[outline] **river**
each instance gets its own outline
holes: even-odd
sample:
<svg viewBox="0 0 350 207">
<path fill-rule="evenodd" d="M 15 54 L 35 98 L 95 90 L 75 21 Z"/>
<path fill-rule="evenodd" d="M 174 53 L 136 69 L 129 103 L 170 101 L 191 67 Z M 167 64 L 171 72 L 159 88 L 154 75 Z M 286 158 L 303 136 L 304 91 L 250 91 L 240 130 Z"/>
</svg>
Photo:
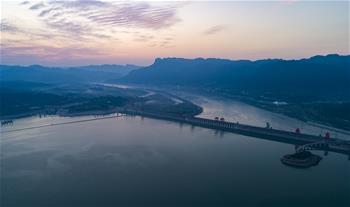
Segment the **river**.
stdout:
<svg viewBox="0 0 350 207">
<path fill-rule="evenodd" d="M 5 132 L 22 128 L 91 119 L 91 116 L 79 117 L 66 117 L 49 116 L 45 117 L 31 117 L 15 120 L 13 125 L 2 128 L 0 141 L 1 165 L 0 184 L 1 206 L 157 206 L 339 206 L 346 206 L 350 204 L 350 162 L 347 156 L 333 153 L 324 156 L 324 152 L 313 152 L 323 157 L 319 165 L 306 169 L 297 169 L 281 164 L 280 157 L 294 151 L 294 146 L 250 137 L 172 122 L 139 117 L 126 116 L 60 125 L 56 125 L 19 131 Z M 296 120 L 269 112 L 236 101 L 190 96 L 191 100 L 204 107 L 204 112 L 199 116 L 204 117 L 224 116 L 226 120 L 262 126 L 268 121 L 273 128 L 293 130 L 298 126 L 305 133 L 325 133 L 321 129 Z M 333 134 L 338 137 L 348 139 L 345 134 Z"/>
</svg>

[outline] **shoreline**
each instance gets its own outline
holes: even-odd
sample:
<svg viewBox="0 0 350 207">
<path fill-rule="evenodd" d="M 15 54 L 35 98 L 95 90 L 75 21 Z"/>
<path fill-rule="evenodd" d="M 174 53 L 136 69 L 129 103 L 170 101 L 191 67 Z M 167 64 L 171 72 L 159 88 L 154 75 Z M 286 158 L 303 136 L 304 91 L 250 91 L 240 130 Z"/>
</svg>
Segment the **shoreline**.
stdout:
<svg viewBox="0 0 350 207">
<path fill-rule="evenodd" d="M 37 113 L 32 112 L 30 113 L 17 115 L 13 116 L 12 120 L 30 117 L 41 116 L 45 117 L 46 116 L 54 116 L 71 118 L 75 117 L 94 116 L 105 116 L 107 117 L 92 118 L 91 121 L 96 120 L 113 118 L 118 117 L 122 117 L 117 115 L 111 116 L 109 115 L 118 114 L 123 114 L 123 116 L 135 116 L 133 115 L 143 116 L 151 118 L 155 117 L 144 115 L 150 113 L 155 113 L 153 112 L 141 111 L 137 111 L 133 109 L 121 108 L 114 108 L 116 109 L 106 111 L 100 110 L 94 111 L 90 111 L 75 113 L 47 113 L 49 114 Z M 315 122 L 311 121 L 302 121 L 312 126 L 338 132 L 343 134 L 350 135 L 350 132 L 337 128 L 327 126 L 320 123 Z M 201 112 L 197 114 L 189 114 L 186 116 L 177 115 L 173 114 L 159 113 L 159 116 L 170 116 L 174 118 L 182 117 L 195 118 L 199 115 L 203 113 L 203 107 L 192 102 L 188 100 L 185 100 L 201 108 Z M 1 117 L 0 119 L 1 121 L 8 120 Z M 280 113 L 276 113 L 280 115 L 285 115 Z M 85 122 L 83 120 L 77 122 Z M 54 126 L 59 124 L 51 124 Z M 287 116 L 287 117 L 294 118 L 294 117 Z M 169 120 L 167 119 L 160 119 L 163 120 Z M 269 111 L 275 113 L 277 112 Z M 262 108 L 265 110 L 267 109 Z M 246 102 L 241 102 L 244 103 Z M 255 105 L 250 105 L 253 106 Z"/>
<path fill-rule="evenodd" d="M 350 142 L 346 140 L 335 138 L 328 138 L 311 134 L 303 134 L 290 131 L 275 129 L 244 124 L 235 123 L 222 120 L 215 120 L 211 119 L 186 116 L 174 116 L 163 114 L 159 114 L 141 111 L 126 109 L 113 116 L 102 117 L 98 117 L 87 119 L 47 124 L 16 129 L 1 131 L 1 133 L 8 133 L 54 126 L 78 123 L 108 119 L 116 118 L 129 115 L 132 116 L 136 116 L 145 117 L 153 119 L 165 120 L 187 124 L 194 126 L 230 132 L 247 136 L 290 144 L 303 146 L 306 145 L 314 144 L 314 150 L 325 150 L 346 155 L 350 157 Z"/>
<path fill-rule="evenodd" d="M 107 111 L 90 111 L 75 113 L 43 113 L 29 112 L 25 114 L 21 114 L 8 116 L 0 117 L 0 121 L 10 120 L 14 120 L 28 117 L 39 116 L 43 116 L 43 117 L 47 116 L 51 116 L 70 117 L 89 116 L 95 116 L 93 115 L 99 116 L 108 115 L 119 112 L 117 111 L 119 110 L 111 110 Z"/>
<path fill-rule="evenodd" d="M 105 110 L 98 110 L 78 112 L 70 112 L 59 110 L 52 111 L 47 113 L 43 110 L 32 111 L 27 113 L 0 117 L 0 121 L 15 119 L 17 119 L 34 116 L 47 116 L 54 115 L 62 117 L 68 117 L 91 116 L 99 116 L 108 115 L 126 110 L 136 110 L 132 107 L 130 108 L 116 107 L 111 109 Z M 276 112 L 275 110 L 269 109 L 269 107 L 263 107 L 258 104 L 251 103 L 243 100 L 239 98 L 235 98 L 222 94 L 209 94 L 205 94 L 215 98 L 222 98 L 230 100 L 238 101 L 249 105 L 255 107 L 280 115 L 296 119 L 306 124 L 320 128 L 327 129 L 348 135 L 350 135 L 350 132 L 345 129 L 336 127 L 320 122 L 313 120 L 306 120 L 299 117 L 291 116 L 287 113 Z M 164 91 L 156 87 L 148 87 L 148 89 L 160 94 L 165 93 L 167 96 L 176 98 L 182 101 L 190 103 L 201 109 L 199 110 L 193 110 L 192 112 L 188 112 L 186 115 L 190 117 L 194 117 L 199 115 L 203 113 L 203 107 L 199 104 L 185 98 L 179 95 L 179 91 L 169 88 L 168 87 L 169 91 Z M 148 111 L 149 110 L 144 111 L 152 113 L 156 112 L 164 115 L 168 115 L 167 113 L 163 113 L 155 109 Z M 191 94 L 191 92 L 187 90 L 182 90 L 181 94 Z M 173 113 L 169 115 L 176 116 L 182 115 L 179 113 Z M 197 93 L 191 95 L 206 95 L 202 92 Z M 137 88 L 141 86 L 137 85 L 132 85 L 128 87 L 132 87 Z M 144 88 L 146 86 L 142 86 Z"/>
<path fill-rule="evenodd" d="M 124 116 L 125 115 L 119 115 L 119 112 L 117 115 L 104 117 L 100 117 L 88 119 L 80 120 L 65 122 L 50 124 L 41 125 L 39 126 L 35 126 L 23 128 L 18 129 L 8 130 L 2 131 L 1 129 L 1 133 L 7 133 L 21 131 L 27 130 L 40 128 L 47 127 L 62 125 L 75 123 L 79 123 L 93 121 L 116 118 Z"/>
</svg>

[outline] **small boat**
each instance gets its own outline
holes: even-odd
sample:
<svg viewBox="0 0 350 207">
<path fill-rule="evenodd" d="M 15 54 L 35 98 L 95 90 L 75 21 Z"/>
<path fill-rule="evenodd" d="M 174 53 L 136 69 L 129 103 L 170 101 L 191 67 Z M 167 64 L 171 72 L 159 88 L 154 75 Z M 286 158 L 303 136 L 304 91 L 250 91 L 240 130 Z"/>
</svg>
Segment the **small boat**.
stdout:
<svg viewBox="0 0 350 207">
<path fill-rule="evenodd" d="M 293 154 L 289 154 L 284 156 L 281 158 L 281 162 L 286 165 L 299 168 L 308 168 L 312 166 L 316 166 L 320 161 L 322 159 L 320 156 L 312 154 L 311 152 L 307 151 L 301 151 L 303 152 L 298 152 Z"/>
</svg>

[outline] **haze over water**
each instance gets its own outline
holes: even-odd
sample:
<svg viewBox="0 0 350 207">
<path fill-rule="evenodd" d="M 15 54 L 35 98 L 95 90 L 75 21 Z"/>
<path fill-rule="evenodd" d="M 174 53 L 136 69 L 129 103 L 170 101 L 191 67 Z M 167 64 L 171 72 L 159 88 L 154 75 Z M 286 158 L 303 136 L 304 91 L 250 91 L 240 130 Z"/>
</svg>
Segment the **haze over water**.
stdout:
<svg viewBox="0 0 350 207">
<path fill-rule="evenodd" d="M 79 204 L 80 206 L 97 205 L 150 205 L 154 206 L 179 205 L 192 205 L 203 206 L 207 205 L 282 206 L 294 205 L 315 206 L 345 205 L 350 203 L 348 193 L 350 189 L 350 166 L 347 156 L 331 153 L 324 157 L 323 152 L 315 152 L 324 158 L 318 166 L 307 169 L 295 169 L 281 164 L 280 157 L 294 151 L 294 146 L 240 135 L 171 122 L 138 117 L 125 116 L 117 118 L 41 128 L 1 134 L 1 190 L 5 205 L 22 206 L 37 206 L 54 204 L 63 206 Z M 205 100 L 197 98 L 197 102 L 201 102 L 205 108 L 204 116 L 210 112 L 224 110 L 228 112 L 225 117 L 248 116 L 257 122 L 275 119 L 274 114 L 252 107 L 248 110 L 244 104 L 207 98 Z M 71 118 L 53 117 L 40 118 L 32 117 L 16 120 L 11 129 L 83 119 L 88 117 Z M 278 119 L 280 126 L 290 125 L 290 118 Z M 243 114 L 237 114 L 240 108 Z"/>
</svg>

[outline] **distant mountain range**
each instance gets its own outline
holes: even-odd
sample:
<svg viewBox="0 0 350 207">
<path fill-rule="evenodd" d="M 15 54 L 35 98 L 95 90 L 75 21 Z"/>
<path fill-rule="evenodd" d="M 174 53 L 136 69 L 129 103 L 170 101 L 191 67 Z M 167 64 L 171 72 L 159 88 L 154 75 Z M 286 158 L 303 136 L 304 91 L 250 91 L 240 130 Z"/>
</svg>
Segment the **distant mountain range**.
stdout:
<svg viewBox="0 0 350 207">
<path fill-rule="evenodd" d="M 210 59 L 157 58 L 153 64 L 147 67 L 143 67 L 132 65 L 95 65 L 65 68 L 47 67 L 38 65 L 26 66 L 16 66 L 0 65 L 0 81 L 25 81 L 47 83 L 56 83 L 67 82 L 71 83 L 80 82 L 110 82 L 117 81 L 126 83 L 147 84 L 159 86 L 160 85 L 179 86 L 210 89 L 218 91 L 224 91 L 230 93 L 249 93 L 282 95 L 301 94 L 305 97 L 312 96 L 322 96 L 326 99 L 333 96 L 350 98 L 350 55 L 344 56 L 333 54 L 324 56 L 315 56 L 307 59 L 293 60 L 269 59 L 253 61 L 247 60 L 231 60 L 208 58 Z"/>
<path fill-rule="evenodd" d="M 350 95 L 350 55 L 344 56 L 333 54 L 324 56 L 315 56 L 307 59 L 293 60 L 271 59 L 253 61 L 247 60 L 204 59 L 202 58 L 194 59 L 172 58 L 156 59 L 153 65 L 132 72 L 120 80 L 124 82 L 144 84 L 161 84 L 200 87 L 222 89 L 229 91 L 240 91 L 282 93 L 299 93 L 315 95 L 320 94 L 338 93 Z"/>
<path fill-rule="evenodd" d="M 66 82 L 70 83 L 81 82 L 101 82 L 123 77 L 132 71 L 140 68 L 139 66 L 131 65 L 94 65 L 75 67 L 64 68 L 52 67 L 47 67 L 39 65 L 23 66 L 18 66 L 0 65 L 0 81 L 25 81 L 47 83 L 59 83 Z"/>
<path fill-rule="evenodd" d="M 293 60 L 271 59 L 253 61 L 247 60 L 204 59 L 200 58 L 194 59 L 172 58 L 156 59 L 154 63 L 146 68 L 132 65 L 96 65 L 67 68 L 44 67 L 39 65 L 25 67 L 0 65 L 0 109 L 9 114 L 13 113 L 17 114 L 23 111 L 28 111 L 28 103 L 40 104 L 45 106 L 62 101 L 73 100 L 80 97 L 72 94 L 87 89 L 87 85 L 78 83 L 113 82 L 148 85 L 179 90 L 192 90 L 206 94 L 234 98 L 265 109 L 307 121 L 313 121 L 335 127 L 350 130 L 350 56 L 328 55 L 324 56 L 315 56 L 307 59 Z M 17 106 L 25 106 L 21 109 L 10 106 Z M 56 96 L 60 94 L 66 94 L 60 98 Z M 87 91 L 93 91 L 94 86 Z M 61 88 L 55 85 L 62 84 Z M 6 106 L 1 106 L 6 101 Z"/>
</svg>

